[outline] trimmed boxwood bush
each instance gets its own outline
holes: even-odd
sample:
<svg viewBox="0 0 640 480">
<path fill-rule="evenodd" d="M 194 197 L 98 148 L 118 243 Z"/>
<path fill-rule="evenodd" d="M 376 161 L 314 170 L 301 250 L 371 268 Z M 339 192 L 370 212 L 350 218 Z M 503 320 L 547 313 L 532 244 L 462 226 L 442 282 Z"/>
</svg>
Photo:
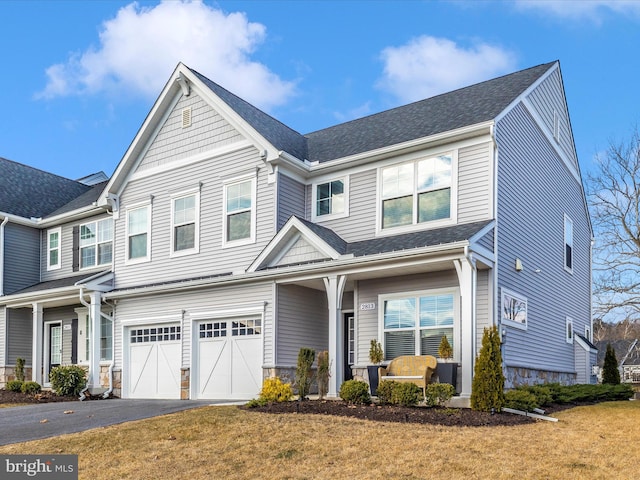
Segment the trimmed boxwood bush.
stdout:
<svg viewBox="0 0 640 480">
<path fill-rule="evenodd" d="M 532 393 L 523 389 L 516 390 L 510 390 L 505 393 L 505 406 L 514 409 L 529 412 L 540 406 L 535 395 Z"/>
<path fill-rule="evenodd" d="M 34 395 L 40 393 L 41 389 L 41 385 L 36 382 L 32 381 L 27 381 L 22 384 L 21 391 L 22 393 L 30 395 Z"/>
<path fill-rule="evenodd" d="M 392 403 L 394 388 L 399 383 L 391 380 L 384 380 L 379 383 L 376 394 L 378 398 L 380 404 L 384 405 Z"/>
<path fill-rule="evenodd" d="M 432 383 L 427 385 L 426 390 L 426 395 L 425 399 L 426 405 L 430 407 L 443 405 L 447 401 L 452 398 L 455 392 L 455 388 L 451 384 L 445 383 Z"/>
<path fill-rule="evenodd" d="M 356 404 L 361 404 L 370 403 L 369 385 L 365 382 L 356 380 L 347 380 L 341 386 L 339 394 L 340 398 L 349 403 Z"/>
<path fill-rule="evenodd" d="M 422 394 L 422 389 L 414 383 L 404 383 L 400 382 L 394 387 L 392 399 L 393 404 L 404 406 L 413 406 L 417 404 L 421 398 Z"/>
<path fill-rule="evenodd" d="M 6 381 L 5 389 L 9 391 L 16 392 L 21 392 L 21 389 L 24 382 L 19 380 L 12 380 L 7 382 Z"/>
<path fill-rule="evenodd" d="M 58 395 L 63 396 L 77 396 L 86 384 L 86 372 L 82 367 L 75 365 L 71 365 L 69 366 L 60 366 L 52 368 L 49 374 L 49 378 L 52 390 Z"/>
</svg>

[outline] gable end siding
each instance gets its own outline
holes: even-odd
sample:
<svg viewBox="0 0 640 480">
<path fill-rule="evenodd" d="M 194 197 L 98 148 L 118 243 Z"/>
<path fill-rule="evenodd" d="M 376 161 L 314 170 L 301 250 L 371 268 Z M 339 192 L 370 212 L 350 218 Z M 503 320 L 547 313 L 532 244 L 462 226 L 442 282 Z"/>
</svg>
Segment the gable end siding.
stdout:
<svg viewBox="0 0 640 480">
<path fill-rule="evenodd" d="M 565 320 L 567 316 L 573 319 L 575 331 L 581 332 L 590 321 L 590 234 L 588 220 L 584 208 L 582 187 L 569 172 L 525 108 L 521 104 L 503 118 L 496 127 L 496 137 L 499 147 L 498 172 L 498 303 L 501 299 L 501 289 L 506 288 L 527 298 L 527 331 L 509 327 L 504 348 L 504 361 L 509 366 L 521 366 L 546 370 L 574 372 L 573 346 L 565 342 Z M 574 223 L 574 270 L 572 275 L 564 269 L 564 214 L 569 215 Z M 516 271 L 514 265 L 516 257 L 522 261 L 523 271 Z"/>
</svg>

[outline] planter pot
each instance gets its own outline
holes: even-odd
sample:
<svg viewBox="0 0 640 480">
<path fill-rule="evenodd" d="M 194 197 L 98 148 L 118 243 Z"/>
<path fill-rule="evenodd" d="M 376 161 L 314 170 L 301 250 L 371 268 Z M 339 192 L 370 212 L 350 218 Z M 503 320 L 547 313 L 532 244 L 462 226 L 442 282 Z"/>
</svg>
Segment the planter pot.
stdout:
<svg viewBox="0 0 640 480">
<path fill-rule="evenodd" d="M 379 381 L 378 368 L 380 367 L 377 365 L 371 365 L 367 366 L 368 372 L 369 384 L 371 392 L 371 395 L 375 396 L 377 392 L 377 389 Z"/>
<path fill-rule="evenodd" d="M 438 362 L 436 372 L 440 383 L 447 383 L 452 385 L 457 390 L 457 375 L 458 363 L 442 363 Z"/>
</svg>

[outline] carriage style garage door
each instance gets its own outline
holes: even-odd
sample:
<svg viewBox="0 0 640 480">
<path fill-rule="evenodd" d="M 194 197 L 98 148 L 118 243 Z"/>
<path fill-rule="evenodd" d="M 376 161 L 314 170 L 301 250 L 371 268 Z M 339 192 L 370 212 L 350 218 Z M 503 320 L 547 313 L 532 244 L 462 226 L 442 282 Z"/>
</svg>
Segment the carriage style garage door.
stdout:
<svg viewBox="0 0 640 480">
<path fill-rule="evenodd" d="M 180 399 L 181 338 L 181 327 L 177 325 L 156 325 L 131 328 L 129 334 L 128 378 L 127 382 L 129 398 L 164 399 Z"/>
<path fill-rule="evenodd" d="M 260 318 L 237 320 L 207 320 L 197 324 L 195 344 L 196 351 L 192 379 L 196 398 L 205 399 L 249 399 L 257 397 L 262 385 L 262 327 Z"/>
</svg>

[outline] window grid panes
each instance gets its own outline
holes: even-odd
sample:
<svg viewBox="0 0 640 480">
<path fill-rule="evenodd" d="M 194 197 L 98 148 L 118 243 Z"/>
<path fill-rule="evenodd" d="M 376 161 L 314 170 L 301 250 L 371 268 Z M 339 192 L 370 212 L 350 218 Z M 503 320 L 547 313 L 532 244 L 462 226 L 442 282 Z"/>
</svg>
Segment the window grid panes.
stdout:
<svg viewBox="0 0 640 480">
<path fill-rule="evenodd" d="M 174 251 L 181 251 L 195 248 L 196 220 L 197 212 L 196 203 L 196 194 L 184 197 L 173 199 L 173 220 L 174 224 L 173 247 Z"/>
<path fill-rule="evenodd" d="M 181 340 L 181 326 L 167 326 L 165 327 L 150 327 L 146 328 L 132 329 L 130 333 L 130 343 L 146 343 Z"/>
<path fill-rule="evenodd" d="M 59 266 L 60 258 L 59 254 L 60 250 L 59 242 L 60 240 L 60 231 L 49 232 L 48 239 L 48 267 L 54 267 Z"/>
<path fill-rule="evenodd" d="M 248 180 L 240 183 L 226 185 L 226 241 L 232 241 L 250 238 L 251 234 L 252 206 L 252 181 Z"/>
<path fill-rule="evenodd" d="M 343 213 L 345 205 L 344 182 L 343 180 L 337 180 L 317 185 L 316 190 L 316 215 L 319 216 L 333 214 Z"/>
<path fill-rule="evenodd" d="M 128 211 L 128 221 L 127 225 L 128 229 L 128 258 L 131 259 L 146 258 L 148 255 L 148 240 L 149 208 L 146 206 Z"/>
<path fill-rule="evenodd" d="M 100 361 L 108 361 L 112 360 L 113 343 L 112 330 L 112 321 L 105 318 L 101 318 L 101 327 L 100 350 Z"/>
<path fill-rule="evenodd" d="M 451 217 L 452 155 L 441 155 L 414 162 L 387 167 L 382 170 L 382 228 L 389 228 L 447 219 Z"/>
<path fill-rule="evenodd" d="M 80 226 L 80 236 L 79 240 L 80 252 L 80 264 L 81 268 L 86 268 L 112 263 L 113 247 L 113 223 L 111 219 L 105 219 L 99 221 L 87 223 Z"/>
<path fill-rule="evenodd" d="M 231 330 L 232 336 L 242 336 L 261 335 L 261 319 L 249 319 L 245 320 L 232 321 L 232 326 Z"/>
<path fill-rule="evenodd" d="M 383 322 L 385 349 L 385 359 L 389 360 L 402 355 L 437 355 L 439 345 L 443 336 L 446 336 L 450 343 L 454 345 L 453 333 L 454 323 L 454 294 L 438 294 L 436 295 L 423 295 L 412 297 L 388 299 L 384 301 Z"/>
<path fill-rule="evenodd" d="M 227 321 L 221 321 L 219 322 L 213 322 L 201 323 L 199 326 L 199 338 L 212 338 L 227 337 Z"/>
</svg>

